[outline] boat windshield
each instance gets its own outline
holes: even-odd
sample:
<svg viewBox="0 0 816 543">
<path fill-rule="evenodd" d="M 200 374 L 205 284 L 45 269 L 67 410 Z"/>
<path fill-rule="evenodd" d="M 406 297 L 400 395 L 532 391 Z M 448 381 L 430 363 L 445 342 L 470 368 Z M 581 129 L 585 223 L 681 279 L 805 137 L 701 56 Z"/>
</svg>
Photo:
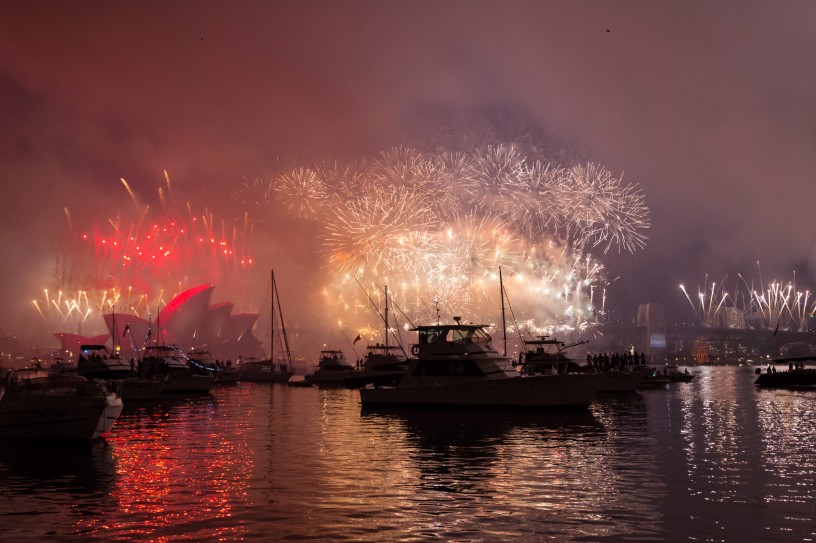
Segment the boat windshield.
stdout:
<svg viewBox="0 0 816 543">
<path fill-rule="evenodd" d="M 482 328 L 473 326 L 462 326 L 460 327 L 452 326 L 450 327 L 444 327 L 424 329 L 419 331 L 419 340 L 420 344 L 432 344 L 440 342 L 458 344 L 487 343 L 491 341 L 491 336 L 485 332 Z"/>
</svg>

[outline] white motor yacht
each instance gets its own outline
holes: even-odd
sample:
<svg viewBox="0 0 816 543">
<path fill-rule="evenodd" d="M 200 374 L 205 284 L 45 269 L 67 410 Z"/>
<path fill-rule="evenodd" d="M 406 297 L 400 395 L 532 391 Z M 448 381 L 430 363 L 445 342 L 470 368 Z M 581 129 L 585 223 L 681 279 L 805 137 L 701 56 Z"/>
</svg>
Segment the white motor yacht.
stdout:
<svg viewBox="0 0 816 543">
<path fill-rule="evenodd" d="M 408 368 L 396 387 L 363 388 L 359 391 L 363 408 L 382 406 L 430 407 L 534 408 L 583 409 L 594 399 L 599 387 L 598 379 L 588 374 L 563 374 L 524 376 L 515 371 L 510 360 L 498 354 L 491 345 L 492 337 L 485 331 L 486 325 L 462 324 L 457 316 L 455 324 L 419 326 L 414 329 L 418 334 L 418 344 L 412 346 L 412 358 L 408 359 Z"/>
<path fill-rule="evenodd" d="M 2 391 L 0 391 L 0 436 L 23 439 L 93 440 L 110 430 L 122 410 L 122 401 L 116 394 L 107 390 L 103 384 L 90 382 L 83 377 L 65 372 L 39 369 L 12 370 L 5 378 Z"/>
</svg>

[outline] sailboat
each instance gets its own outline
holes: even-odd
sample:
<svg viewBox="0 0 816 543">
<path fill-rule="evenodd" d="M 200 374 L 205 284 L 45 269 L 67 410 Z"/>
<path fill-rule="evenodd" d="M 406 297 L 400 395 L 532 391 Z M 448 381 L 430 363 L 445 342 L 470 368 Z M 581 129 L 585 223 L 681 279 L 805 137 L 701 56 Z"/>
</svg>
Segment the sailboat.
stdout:
<svg viewBox="0 0 816 543">
<path fill-rule="evenodd" d="M 389 324 L 388 289 L 386 284 L 385 289 L 385 307 L 383 319 L 385 326 L 384 344 L 376 343 L 367 346 L 367 352 L 363 364 L 362 370 L 353 372 L 350 376 L 345 377 L 344 384 L 350 388 L 361 388 L 370 384 L 376 386 L 384 385 L 395 386 L 403 376 L 408 365 L 406 356 L 401 346 L 389 344 Z"/>
<path fill-rule="evenodd" d="M 271 303 L 270 346 L 270 358 L 263 360 L 246 359 L 242 362 L 239 369 L 241 381 L 258 382 L 276 382 L 287 383 L 293 374 L 293 368 L 292 355 L 289 346 L 276 283 L 275 279 L 274 270 L 271 270 L 271 291 L 272 299 Z M 282 344 L 282 351 L 277 361 L 275 358 L 275 341 L 276 333 Z M 276 329 L 275 321 L 276 309 L 280 324 L 280 331 Z"/>
</svg>

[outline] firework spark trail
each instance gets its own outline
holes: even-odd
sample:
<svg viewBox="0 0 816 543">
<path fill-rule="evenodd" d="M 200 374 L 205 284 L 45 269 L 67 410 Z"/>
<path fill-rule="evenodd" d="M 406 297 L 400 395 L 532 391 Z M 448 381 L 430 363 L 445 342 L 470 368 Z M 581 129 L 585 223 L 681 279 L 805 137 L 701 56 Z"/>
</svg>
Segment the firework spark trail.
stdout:
<svg viewBox="0 0 816 543">
<path fill-rule="evenodd" d="M 778 281 L 773 281 L 759 291 L 749 283 L 739 274 L 732 293 L 724 289 L 725 279 L 719 283 L 712 282 L 710 288 L 699 289 L 697 295 L 698 302 L 694 303 L 683 285 L 679 285 L 694 314 L 705 327 L 737 327 L 754 326 L 769 329 L 804 331 L 808 329 L 809 320 L 813 318 L 816 305 L 811 298 L 809 289 L 803 292 L 796 290 L 795 280 L 785 283 Z"/>
<path fill-rule="evenodd" d="M 331 264 L 337 273 L 358 276 L 363 272 L 371 273 L 374 277 L 397 270 L 414 275 L 424 273 L 429 267 L 428 261 L 436 252 L 433 232 L 437 229 L 438 220 L 422 195 L 406 188 L 393 191 L 380 190 L 350 201 L 336 209 L 336 213 L 325 225 L 327 232 L 324 243 Z"/>
<path fill-rule="evenodd" d="M 503 215 L 510 215 L 515 203 L 515 194 L 523 190 L 526 170 L 525 165 L 525 157 L 512 147 L 499 145 L 495 147 L 490 146 L 485 151 L 475 153 L 473 159 L 469 164 L 471 170 L 462 181 L 462 189 L 464 197 L 464 203 L 470 208 L 476 208 L 483 211 L 488 211 L 492 210 Z"/>
<path fill-rule="evenodd" d="M 552 190 L 554 203 L 559 209 L 558 213 L 569 238 L 574 238 L 577 245 L 592 247 L 602 246 L 605 254 L 613 245 L 632 253 L 644 247 L 647 239 L 644 232 L 649 226 L 648 211 L 644 204 L 641 192 L 631 185 L 623 185 L 620 180 L 600 166 L 590 163 L 585 166 L 572 166 L 566 175 L 556 179 Z"/>
</svg>

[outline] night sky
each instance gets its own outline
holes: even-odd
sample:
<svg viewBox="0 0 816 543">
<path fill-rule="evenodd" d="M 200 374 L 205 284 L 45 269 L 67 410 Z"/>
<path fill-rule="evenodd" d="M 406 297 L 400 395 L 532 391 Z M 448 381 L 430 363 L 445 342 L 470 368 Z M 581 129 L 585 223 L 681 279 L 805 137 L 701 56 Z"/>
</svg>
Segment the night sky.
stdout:
<svg viewBox="0 0 816 543">
<path fill-rule="evenodd" d="M 506 111 L 551 134 L 642 189 L 652 219 L 646 248 L 633 254 L 611 250 L 603 259 L 613 283 L 608 304 L 633 317 L 637 304 L 653 300 L 666 304 L 674 321 L 692 316 L 678 284 L 695 289 L 706 280 L 738 277 L 791 280 L 795 268 L 801 288 L 814 288 L 813 274 L 803 266 L 816 228 L 816 65 L 816 4 L 809 1 L 764 2 L 308 1 L 256 2 L 4 2 L 0 3 L 0 176 L 3 190 L 0 218 L 3 253 L 0 271 L 3 305 L 0 332 L 23 334 L 42 325 L 30 302 L 54 276 L 57 234 L 64 228 L 66 206 L 76 221 L 106 220 L 131 203 L 119 178 L 125 178 L 143 202 L 154 198 L 167 170 L 177 197 L 230 214 L 241 213 L 229 196 L 238 184 L 282 166 L 358 158 L 411 142 L 408 133 L 419 117 L 432 134 L 437 112 L 454 112 L 476 120 Z M 321 272 L 302 231 L 288 232 L 286 220 L 279 220 L 271 248 L 259 247 L 254 280 L 262 292 L 267 271 L 274 264 L 289 292 L 312 288 Z"/>
</svg>

